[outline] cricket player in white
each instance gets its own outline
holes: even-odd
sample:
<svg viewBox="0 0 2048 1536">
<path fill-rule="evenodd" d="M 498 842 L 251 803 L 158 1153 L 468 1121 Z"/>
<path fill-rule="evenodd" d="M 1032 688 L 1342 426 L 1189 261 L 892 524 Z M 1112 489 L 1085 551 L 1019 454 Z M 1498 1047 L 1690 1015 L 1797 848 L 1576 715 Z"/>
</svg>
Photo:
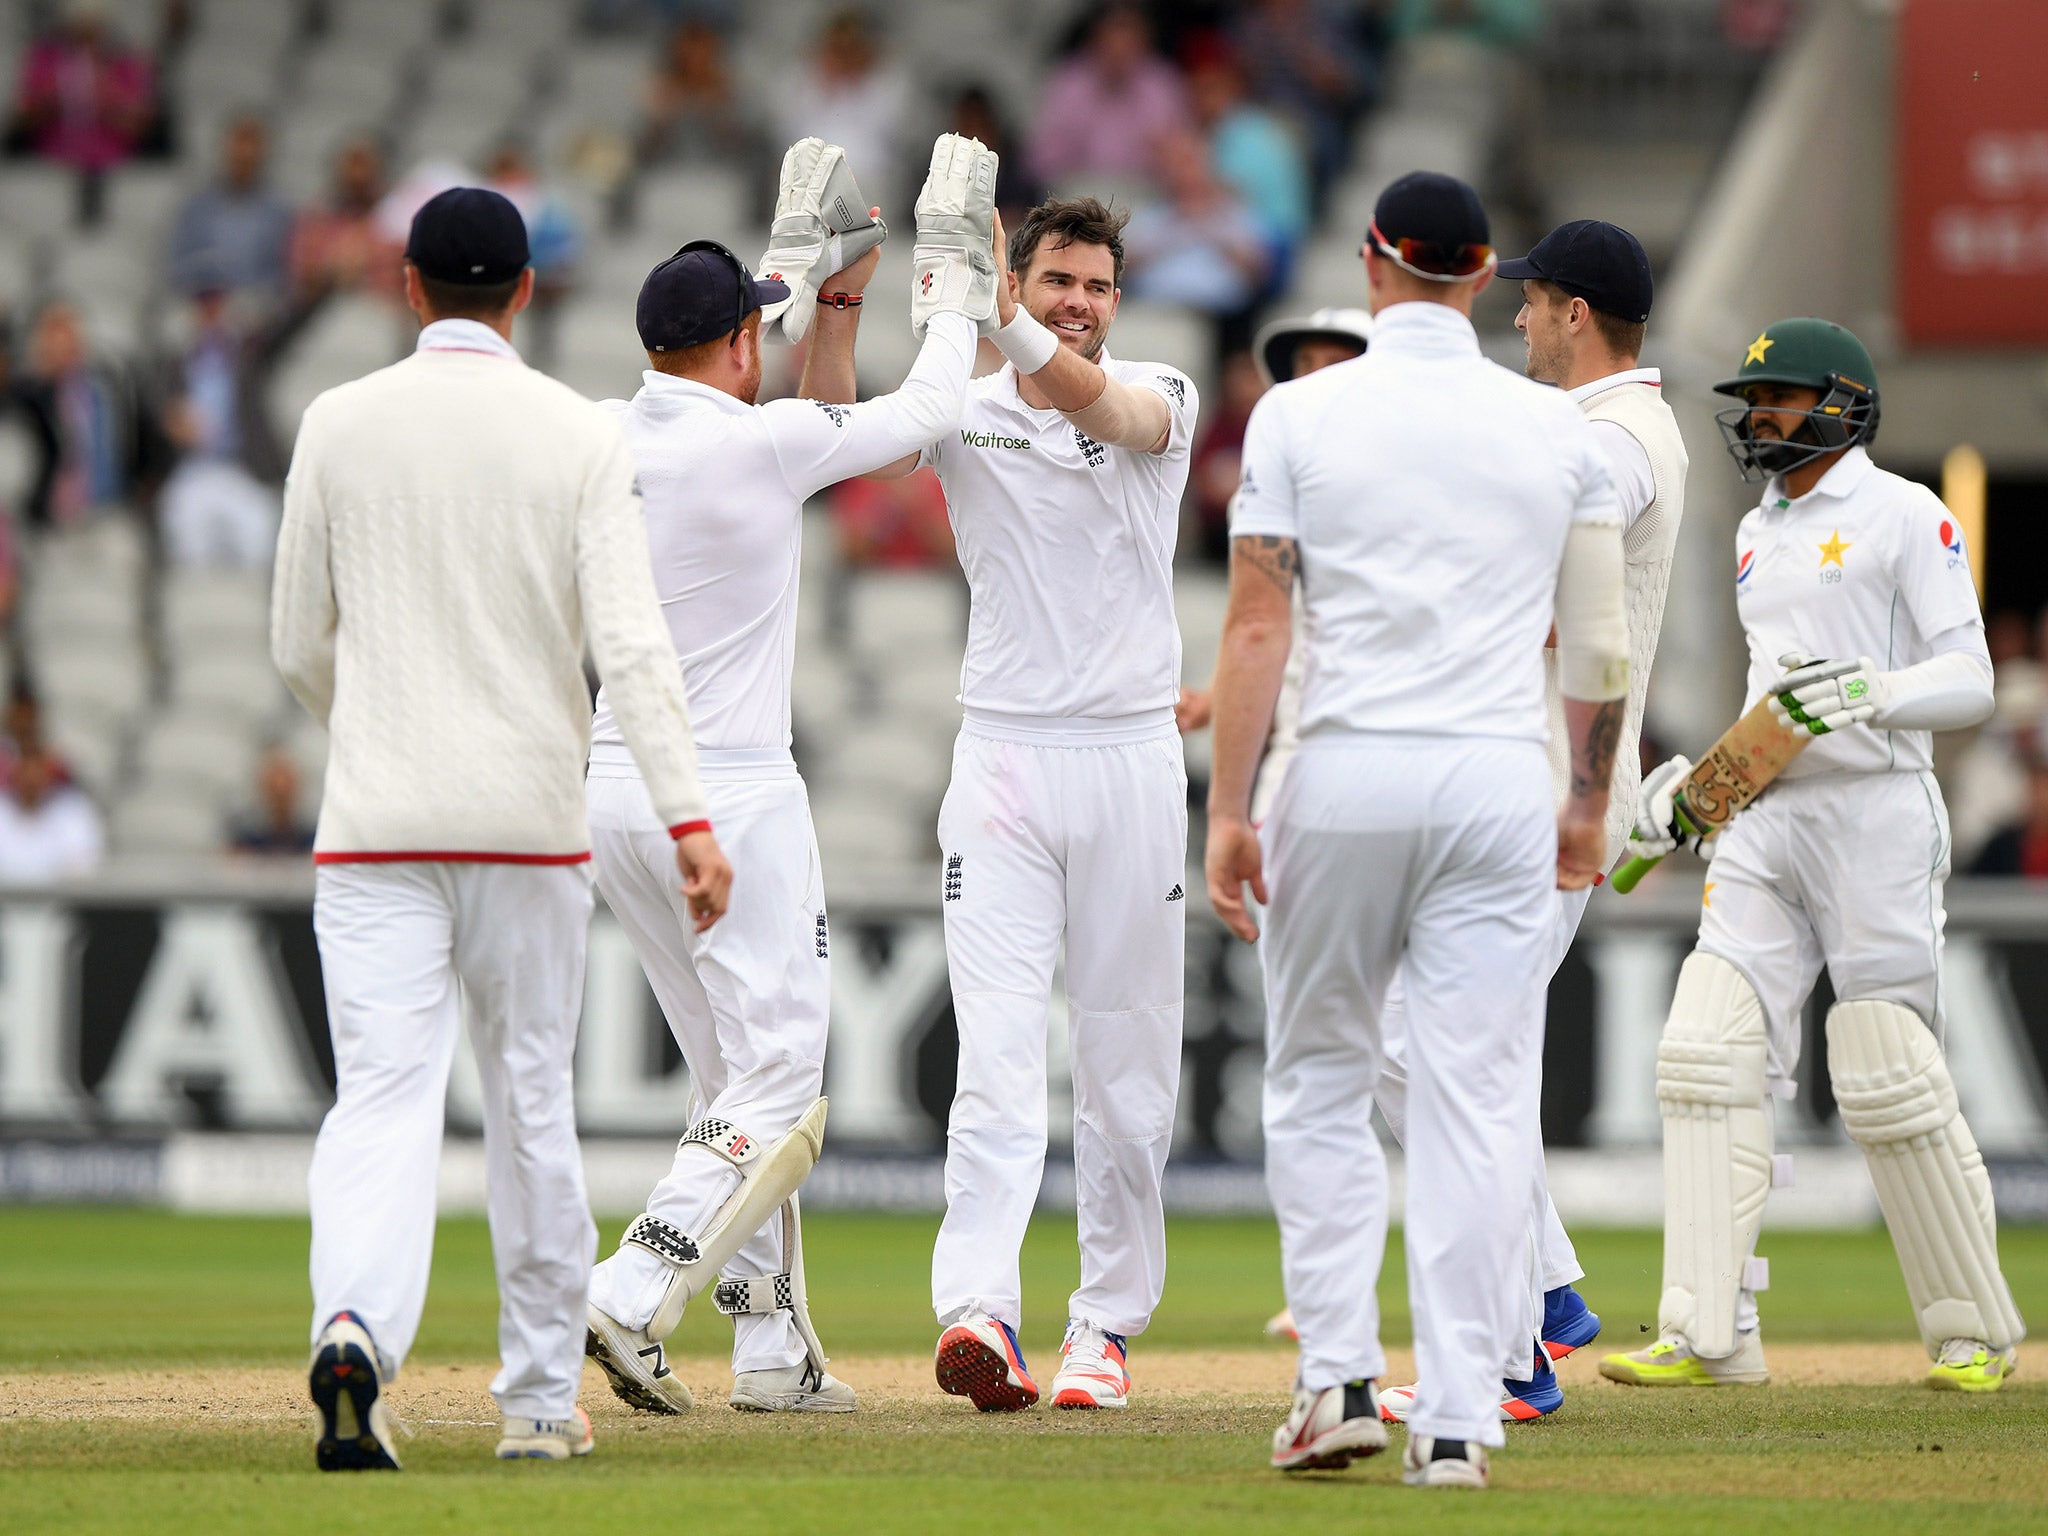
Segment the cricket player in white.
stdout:
<svg viewBox="0 0 2048 1536">
<path fill-rule="evenodd" d="M 892 469 L 937 466 L 971 591 L 962 687 L 963 725 L 940 818 L 947 953 L 959 1034 L 958 1084 L 949 1120 L 945 1215 L 932 1262 L 939 1384 L 986 1411 L 1028 1408 L 1040 1397 L 1016 1339 L 1021 1320 L 1020 1247 L 1040 1186 L 1047 1140 L 1046 1021 L 1053 971 L 1064 941 L 1075 1111 L 1074 1149 L 1081 1272 L 1051 1393 L 1056 1407 L 1119 1408 L 1127 1403 L 1126 1338 L 1146 1328 L 1164 1287 L 1163 1171 L 1175 1115 L 1182 1049 L 1187 778 L 1174 718 L 1181 659 L 1170 572 L 1198 405 L 1193 383 L 1169 365 L 1114 360 L 1105 345 L 1120 293 L 1122 216 L 1086 198 L 1041 204 L 1008 242 L 1006 269 L 993 287 L 995 338 L 1009 364 L 971 387 L 961 427 Z"/>
<path fill-rule="evenodd" d="M 1498 1363 L 1523 1311 L 1522 1239 L 1538 1161 L 1537 1087 L 1545 985 L 1555 923 L 1553 887 L 1583 888 L 1600 872 L 1612 758 L 1628 695 L 1619 509 L 1592 433 L 1569 398 L 1484 361 L 1468 316 L 1494 265 L 1485 215 L 1469 186 L 1421 172 L 1398 180 L 1381 196 L 1365 253 L 1375 321 L 1369 352 L 1268 393 L 1252 414 L 1233 536 L 1232 596 L 1215 686 L 1216 745 L 1206 866 L 1212 904 L 1236 933 L 1255 938 L 1242 887 L 1267 904 L 1267 1179 L 1280 1220 L 1287 1291 L 1302 1342 L 1294 1411 L 1273 1438 L 1275 1467 L 1342 1466 L 1387 1444 L 1372 1381 L 1383 1372 L 1375 1292 L 1387 1221 L 1385 1164 L 1365 1110 L 1379 1078 L 1382 1001 L 1398 967 L 1406 967 L 1410 1007 L 1409 1264 L 1422 1382 L 1411 1416 L 1403 1478 L 1419 1485 L 1485 1485 L 1485 1445 L 1501 1444 Z M 1254 771 L 1289 649 L 1288 605 L 1301 572 L 1309 642 L 1300 749 L 1261 832 L 1249 820 Z M 1543 641 L 1555 623 L 1573 757 L 1572 789 L 1561 811 L 1551 803 L 1544 754 Z"/>
<path fill-rule="evenodd" d="M 1607 821 L 1608 846 L 1618 848 L 1632 829 L 1640 778 L 1639 736 L 1682 512 L 1688 458 L 1674 415 L 1662 397 L 1659 371 L 1637 365 L 1654 292 L 1648 258 L 1634 236 L 1612 224 L 1583 219 L 1561 226 L 1538 242 L 1527 257 L 1500 263 L 1499 274 L 1522 283 L 1524 302 L 1515 322 L 1526 338 L 1528 377 L 1563 388 L 1584 412 L 1608 465 L 1622 517 L 1631 687 L 1616 754 Z M 1560 1409 L 1565 1397 L 1552 1364 L 1597 1337 L 1601 1323 L 1573 1286 L 1585 1274 L 1548 1193 L 1540 1163 L 1529 1206 L 1529 1311 L 1504 1360 L 1500 1412 L 1504 1422 L 1528 1422 Z M 1406 990 L 1399 979 L 1389 993 L 1382 1021 L 1386 1061 L 1375 1099 L 1397 1140 L 1404 1141 L 1407 1113 Z M 1550 763 L 1554 799 L 1561 807 L 1569 796 L 1571 774 L 1557 651 L 1545 651 Z M 1568 951 L 1592 894 L 1592 887 L 1556 892 L 1557 917 L 1546 976 L 1553 975 Z M 1381 1394 L 1383 1415 L 1398 1419 L 1414 1401 L 1414 1388 L 1397 1386 Z"/>
<path fill-rule="evenodd" d="M 320 1129 L 310 1173 L 315 1401 L 322 1419 L 316 1459 L 323 1469 L 397 1468 L 381 1393 L 412 1345 L 427 1288 L 446 1083 L 465 1012 L 482 1087 L 490 1221 L 500 1289 L 499 1456 L 561 1459 L 591 1450 L 589 1423 L 577 1406 L 586 1287 L 595 1244 L 575 1130 L 571 1076 L 591 894 L 581 780 L 590 721 L 581 660 L 587 641 L 663 829 L 665 874 L 702 924 L 723 912 L 731 873 L 706 820 L 682 683 L 654 595 L 631 461 L 617 426 L 571 390 L 525 367 L 510 343 L 511 320 L 532 292 L 524 224 L 497 193 L 458 187 L 420 209 L 407 247 L 406 296 L 425 324 L 413 357 L 320 395 L 305 413 L 287 486 L 273 594 L 272 655 L 295 694 L 331 732 L 330 760 L 316 843 L 315 917 L 336 1066 L 336 1102 Z"/>
<path fill-rule="evenodd" d="M 1734 584 L 1749 651 L 1749 697 L 1815 738 L 1766 791 L 1714 839 L 1697 948 L 1684 964 L 1660 1045 L 1656 1087 L 1664 1121 L 1665 1253 L 1657 1342 L 1601 1361 L 1603 1375 L 1641 1385 L 1707 1385 L 1767 1380 L 1755 1297 L 1768 1275 L 1754 1249 L 1774 1172 L 1772 1100 L 1795 1092 L 1803 1007 L 1823 964 L 1838 996 L 1826 1019 L 1828 1066 L 1844 1129 L 1866 1155 L 1938 1389 L 1996 1391 L 2013 1371 L 2024 1326 L 1998 1262 L 1993 1192 L 1942 1056 L 1941 955 L 1950 828 L 1932 765 L 1931 732 L 1974 726 L 1993 712 L 1992 670 L 1967 552 L 1958 526 L 1931 490 L 1875 466 L 1867 452 L 1880 420 L 1876 372 L 1862 343 L 1840 326 L 1804 317 L 1770 325 L 1748 346 L 1740 374 L 1716 388 L 1744 402 L 1719 418 L 1745 479 L 1765 481 L 1762 502 L 1738 528 Z M 1680 756 L 1647 778 L 1636 831 L 1652 856 L 1676 845 L 1672 791 L 1692 767 Z"/>
<path fill-rule="evenodd" d="M 885 230 L 860 196 L 839 148 L 808 138 L 786 156 L 768 265 L 785 279 L 757 281 L 724 248 L 697 241 L 654 269 L 640 292 L 636 325 L 652 366 L 632 402 L 606 402 L 623 425 L 640 479 L 658 593 L 693 702 L 697 751 L 713 817 L 748 872 L 723 923 L 697 934 L 665 875 L 662 828 L 606 695 L 599 695 L 587 790 L 599 888 L 629 934 L 684 1057 L 693 1085 L 692 1125 L 646 1209 L 592 1278 L 587 1347 L 625 1401 L 657 1413 L 688 1409 L 691 1396 L 666 1364 L 663 1346 L 689 1299 L 724 1268 L 713 1300 L 735 1318 L 732 1407 L 764 1411 L 851 1411 L 855 1393 L 830 1375 L 808 1314 L 796 1189 L 817 1155 L 829 1008 L 829 936 L 819 857 L 803 782 L 792 758 L 790 706 L 803 502 L 825 486 L 900 458 L 958 422 L 976 347 L 976 326 L 956 305 L 934 309 L 917 363 L 899 392 L 858 405 L 789 398 L 757 406 L 764 322 L 818 321 L 802 390 L 816 394 L 821 373 L 851 395 L 853 333 Z M 992 208 L 993 156 L 969 139 L 942 138 L 927 195 L 970 199 L 978 166 Z"/>
</svg>

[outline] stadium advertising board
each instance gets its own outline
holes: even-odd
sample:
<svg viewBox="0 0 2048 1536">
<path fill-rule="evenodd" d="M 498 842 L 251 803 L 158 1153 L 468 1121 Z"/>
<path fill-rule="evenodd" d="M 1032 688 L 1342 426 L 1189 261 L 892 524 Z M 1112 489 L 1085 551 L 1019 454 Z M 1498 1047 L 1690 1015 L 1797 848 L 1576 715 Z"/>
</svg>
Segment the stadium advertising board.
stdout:
<svg viewBox="0 0 2048 1536">
<path fill-rule="evenodd" d="M 303 901 L 264 896 L 122 892 L 107 896 L 0 900 L 0 1139 L 146 1137 L 177 1129 L 304 1132 L 317 1124 L 331 1099 L 332 1068 L 310 912 Z M 842 910 L 834 913 L 832 1042 L 826 1071 L 835 1146 L 899 1154 L 937 1151 L 953 1086 L 955 1041 L 940 920 L 927 910 Z M 1671 881 L 1663 891 L 1600 900 L 1554 985 L 1546 1050 L 1545 1128 L 1552 1144 L 1654 1146 L 1660 1131 L 1652 1084 L 1657 1034 L 1692 933 L 1696 896 Z M 2039 1156 L 2048 1150 L 2042 1063 L 2048 1049 L 2048 895 L 1958 889 L 1952 902 L 1945 973 L 1949 1057 L 1977 1136 L 1988 1152 Z M 1253 1162 L 1258 1157 L 1262 1013 L 1257 955 L 1202 914 L 1191 913 L 1179 1155 Z M 673 1137 L 687 1122 L 688 1082 L 624 933 L 601 907 L 591 933 L 577 1083 L 580 1128 L 587 1137 Z M 1819 1066 L 1826 982 L 1811 1012 L 1793 1124 L 1818 1134 L 1833 1111 Z M 1062 1009 L 1049 1018 L 1049 1071 L 1055 1148 L 1071 1118 Z M 451 1126 L 463 1132 L 480 1126 L 473 1064 L 462 1049 L 450 1085 Z"/>
<path fill-rule="evenodd" d="M 1901 8 L 1897 41 L 1898 107 L 1895 122 L 1897 193 L 1897 306 L 1905 338 L 1915 346 L 2037 346 L 2048 344 L 2048 57 L 2048 6 L 2037 0 L 1910 0 Z"/>
</svg>

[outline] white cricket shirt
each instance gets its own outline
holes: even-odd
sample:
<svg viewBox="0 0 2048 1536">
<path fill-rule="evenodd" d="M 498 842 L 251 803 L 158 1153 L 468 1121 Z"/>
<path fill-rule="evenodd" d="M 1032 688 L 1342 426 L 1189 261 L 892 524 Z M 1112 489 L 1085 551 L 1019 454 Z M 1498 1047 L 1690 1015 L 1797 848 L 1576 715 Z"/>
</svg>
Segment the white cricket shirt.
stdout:
<svg viewBox="0 0 2048 1536">
<path fill-rule="evenodd" d="M 1743 518 L 1737 533 L 1735 578 L 1738 610 L 1750 652 L 1746 709 L 1760 701 L 1786 671 L 1777 657 L 1797 650 L 1826 659 L 1871 658 L 1880 671 L 1900 670 L 1962 645 L 1988 658 L 1974 583 L 1960 529 L 1933 490 L 1877 467 L 1863 447 L 1855 446 L 1833 465 L 1808 495 L 1787 501 L 1781 478 L 1767 483 L 1762 504 Z M 1932 739 L 1929 731 L 1874 729 L 1858 726 L 1815 738 L 1784 772 L 1786 779 L 1831 772 L 1921 771 L 1932 768 Z M 1951 644 L 1930 643 L 1946 634 Z"/>
<path fill-rule="evenodd" d="M 787 760 L 791 740 L 790 683 L 794 660 L 803 503 L 820 489 L 902 458 L 957 422 L 976 347 L 974 324 L 961 314 L 934 315 L 915 365 L 899 391 L 851 406 L 790 397 L 754 406 L 712 387 L 649 370 L 633 400 L 603 402 L 623 429 L 637 473 L 656 588 L 682 670 L 697 744 L 701 752 L 768 752 Z M 601 690 L 592 729 L 592 760 L 622 767 L 629 763 L 608 696 Z"/>
<path fill-rule="evenodd" d="M 1199 401 L 1191 380 L 1168 365 L 1117 361 L 1104 350 L 1100 363 L 1118 382 L 1159 393 L 1170 411 L 1166 449 L 1157 454 L 1096 443 L 1056 410 L 1034 410 L 1021 399 L 1014 364 L 971 384 L 960 427 L 926 447 L 920 461 L 938 468 L 970 593 L 970 616 L 960 699 L 971 713 L 1059 720 L 1116 719 L 1155 713 L 1169 735 L 1180 675 L 1180 643 L 1173 604 L 1171 568 Z"/>
<path fill-rule="evenodd" d="M 1568 527 L 1575 521 L 1621 523 L 1604 457 L 1577 405 L 1565 394 L 1485 360 L 1469 320 L 1444 305 L 1410 301 L 1381 310 L 1366 354 L 1275 387 L 1256 405 L 1247 432 L 1232 536 L 1277 536 L 1296 540 L 1301 556 L 1307 647 L 1301 732 L 1304 742 L 1324 733 L 1387 733 L 1546 739 L 1544 649 Z"/>
</svg>

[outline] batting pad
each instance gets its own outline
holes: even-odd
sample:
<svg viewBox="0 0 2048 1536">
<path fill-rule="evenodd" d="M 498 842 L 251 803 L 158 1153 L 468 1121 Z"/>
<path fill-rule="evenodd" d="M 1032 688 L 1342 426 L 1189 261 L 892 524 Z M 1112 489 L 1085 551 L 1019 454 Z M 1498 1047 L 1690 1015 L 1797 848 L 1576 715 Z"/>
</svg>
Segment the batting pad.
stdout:
<svg viewBox="0 0 2048 1536">
<path fill-rule="evenodd" d="M 1962 1114 L 1938 1041 L 1916 1012 L 1880 999 L 1839 1001 L 1829 1012 L 1826 1027 L 1830 1073 L 1843 1126 L 1864 1153 L 1898 1255 L 1923 1341 L 1932 1358 L 1949 1338 L 1969 1338 L 2001 1350 L 2018 1342 L 2026 1331 L 1999 1266 L 1991 1182 Z"/>
<path fill-rule="evenodd" d="M 1713 1360 L 1736 1350 L 1736 1306 L 1759 1230 L 1773 1172 L 1771 1127 L 1766 1108 L 1766 1026 L 1760 1001 L 1742 973 L 1718 956 L 1697 950 L 1684 961 L 1658 1050 L 1657 1089 L 1662 1117 L 1665 1190 L 1664 1286 L 1658 1317 L 1663 1335 L 1683 1334 L 1698 1355 Z"/>
<path fill-rule="evenodd" d="M 741 1173 L 741 1182 L 700 1235 L 692 1236 L 645 1214 L 629 1227 L 624 1240 L 650 1249 L 675 1271 L 646 1331 L 651 1339 L 662 1340 L 676 1328 L 690 1300 L 715 1282 L 720 1271 L 781 1206 L 790 1201 L 819 1158 L 828 1102 L 821 1096 L 786 1136 L 766 1148 L 724 1121 L 706 1120 L 687 1132 L 683 1142 L 701 1144 L 733 1164 Z"/>
</svg>

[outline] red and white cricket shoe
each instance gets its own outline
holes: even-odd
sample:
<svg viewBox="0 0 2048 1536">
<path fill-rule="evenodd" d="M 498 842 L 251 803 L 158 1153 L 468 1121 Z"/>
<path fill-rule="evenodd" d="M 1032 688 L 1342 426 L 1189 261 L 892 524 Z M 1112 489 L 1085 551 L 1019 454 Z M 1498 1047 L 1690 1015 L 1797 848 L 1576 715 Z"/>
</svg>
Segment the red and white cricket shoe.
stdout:
<svg viewBox="0 0 2048 1536">
<path fill-rule="evenodd" d="M 947 1394 L 965 1396 L 982 1412 L 1020 1411 L 1035 1406 L 1041 1393 L 1026 1368 L 1014 1330 L 1006 1323 L 981 1313 L 971 1312 L 943 1331 L 935 1352 L 935 1373 L 938 1384 Z"/>
<path fill-rule="evenodd" d="M 1063 1361 L 1052 1382 L 1052 1406 L 1064 1409 L 1125 1408 L 1128 1404 L 1129 1382 L 1126 1337 L 1109 1332 L 1083 1320 L 1074 1319 L 1069 1322 L 1062 1348 Z"/>
</svg>

